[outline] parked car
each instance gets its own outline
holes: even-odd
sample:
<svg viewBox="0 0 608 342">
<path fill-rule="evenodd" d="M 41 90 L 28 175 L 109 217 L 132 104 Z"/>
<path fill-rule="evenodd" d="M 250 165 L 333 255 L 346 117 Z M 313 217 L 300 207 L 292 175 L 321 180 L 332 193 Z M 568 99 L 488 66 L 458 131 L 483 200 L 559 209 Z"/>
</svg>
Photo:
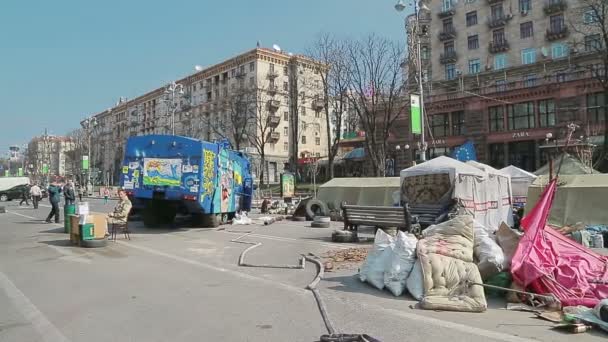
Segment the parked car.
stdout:
<svg viewBox="0 0 608 342">
<path fill-rule="evenodd" d="M 18 185 L 13 187 L 6 190 L 0 191 L 0 201 L 5 202 L 3 201 L 8 201 L 16 199 L 21 199 L 23 191 L 29 187 L 26 185 Z"/>
</svg>

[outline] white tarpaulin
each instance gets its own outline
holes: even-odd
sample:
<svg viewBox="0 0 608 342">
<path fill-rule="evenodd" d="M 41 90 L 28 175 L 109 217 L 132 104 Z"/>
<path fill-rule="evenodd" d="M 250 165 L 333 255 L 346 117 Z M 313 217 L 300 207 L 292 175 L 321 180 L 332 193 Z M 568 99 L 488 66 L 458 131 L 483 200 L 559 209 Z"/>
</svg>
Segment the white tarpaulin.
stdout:
<svg viewBox="0 0 608 342">
<path fill-rule="evenodd" d="M 511 178 L 513 204 L 517 206 L 525 206 L 527 199 L 527 195 L 529 186 L 533 183 L 537 176 L 529 172 L 514 166 L 510 165 L 500 170 L 502 172 L 510 176 Z"/>
<path fill-rule="evenodd" d="M 512 225 L 513 221 L 512 214 L 512 208 L 510 203 L 511 189 L 510 180 L 508 176 L 501 175 L 499 171 L 480 163 L 473 166 L 445 156 L 441 156 L 401 171 L 401 184 L 406 178 L 436 174 L 448 174 L 453 187 L 452 198 L 459 201 L 469 214 L 473 215 L 475 219 L 490 231 L 496 231 L 502 222 Z"/>
</svg>

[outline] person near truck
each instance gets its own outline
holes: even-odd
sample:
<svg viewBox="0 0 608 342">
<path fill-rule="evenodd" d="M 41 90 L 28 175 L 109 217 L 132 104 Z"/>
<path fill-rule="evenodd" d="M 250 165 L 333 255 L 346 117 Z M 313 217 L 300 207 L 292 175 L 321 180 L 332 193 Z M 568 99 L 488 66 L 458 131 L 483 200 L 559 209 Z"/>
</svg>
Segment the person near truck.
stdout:
<svg viewBox="0 0 608 342">
<path fill-rule="evenodd" d="M 30 192 L 29 185 L 25 185 L 22 190 L 21 193 L 22 198 L 19 204 L 20 207 L 24 201 L 28 207 L 29 205 L 29 200 Z"/>
<path fill-rule="evenodd" d="M 40 188 L 37 183 L 34 183 L 32 187 L 30 189 L 30 193 L 32 200 L 34 208 L 34 209 L 38 209 L 38 204 L 41 199 L 42 195 L 42 192 Z"/>
<path fill-rule="evenodd" d="M 66 206 L 74 204 L 75 200 L 74 186 L 72 182 L 73 181 L 68 181 L 63 188 L 63 192 Z"/>
<path fill-rule="evenodd" d="M 61 199 L 61 193 L 62 189 L 55 179 L 51 184 L 47 190 L 49 198 L 52 208 L 46 220 L 44 220 L 48 223 L 52 223 L 50 222 L 54 215 L 55 220 L 55 224 L 60 222 L 60 216 L 59 203 Z"/>
<path fill-rule="evenodd" d="M 107 222 L 109 226 L 113 229 L 112 225 L 117 224 L 126 224 L 127 222 L 129 213 L 132 207 L 132 204 L 129 199 L 124 189 L 119 189 L 118 192 L 119 201 L 111 213 L 108 214 Z"/>
</svg>

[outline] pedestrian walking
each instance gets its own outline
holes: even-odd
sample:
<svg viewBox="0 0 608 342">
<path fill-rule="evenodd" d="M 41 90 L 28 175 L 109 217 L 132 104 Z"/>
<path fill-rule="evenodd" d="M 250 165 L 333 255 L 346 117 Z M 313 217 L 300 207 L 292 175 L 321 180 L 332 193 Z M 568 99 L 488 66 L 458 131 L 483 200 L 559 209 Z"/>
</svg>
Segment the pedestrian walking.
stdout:
<svg viewBox="0 0 608 342">
<path fill-rule="evenodd" d="M 63 192 L 66 206 L 74 204 L 75 200 L 74 186 L 72 182 L 73 181 L 68 181 L 63 188 Z"/>
<path fill-rule="evenodd" d="M 110 197 L 110 192 L 108 188 L 105 188 L 103 191 L 104 200 L 104 204 L 107 204 L 108 203 L 109 195 Z"/>
<path fill-rule="evenodd" d="M 82 202 L 82 198 L 84 191 L 83 187 L 79 185 L 77 188 L 78 195 L 79 197 L 79 201 Z"/>
<path fill-rule="evenodd" d="M 49 198 L 52 208 L 46 220 L 47 223 L 51 223 L 51 219 L 52 219 L 54 215 L 55 223 L 60 223 L 60 215 L 59 204 L 61 197 L 61 187 L 55 179 L 51 184 L 47 190 Z"/>
<path fill-rule="evenodd" d="M 34 209 L 38 209 L 38 204 L 41 199 L 42 193 L 41 189 L 40 188 L 37 183 L 34 183 L 32 187 L 30 189 L 30 194 L 32 198 Z"/>
<path fill-rule="evenodd" d="M 25 202 L 27 206 L 29 206 L 29 202 L 30 190 L 29 185 L 25 185 L 22 190 L 21 194 L 22 198 L 19 204 L 20 206 Z"/>
</svg>

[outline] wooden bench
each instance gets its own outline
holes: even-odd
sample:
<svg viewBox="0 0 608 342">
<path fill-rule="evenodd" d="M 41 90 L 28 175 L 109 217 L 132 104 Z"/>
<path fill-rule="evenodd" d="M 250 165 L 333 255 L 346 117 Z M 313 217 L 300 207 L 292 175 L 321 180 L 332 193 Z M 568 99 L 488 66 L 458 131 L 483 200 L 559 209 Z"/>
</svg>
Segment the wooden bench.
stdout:
<svg viewBox="0 0 608 342">
<path fill-rule="evenodd" d="M 344 222 L 344 230 L 357 230 L 358 226 L 361 225 L 372 226 L 377 228 L 381 227 L 385 228 L 390 227 L 395 227 L 399 229 L 408 229 L 410 224 L 406 224 L 406 218 L 408 215 L 404 207 L 374 206 L 366 206 L 342 204 L 341 206 Z"/>
</svg>

